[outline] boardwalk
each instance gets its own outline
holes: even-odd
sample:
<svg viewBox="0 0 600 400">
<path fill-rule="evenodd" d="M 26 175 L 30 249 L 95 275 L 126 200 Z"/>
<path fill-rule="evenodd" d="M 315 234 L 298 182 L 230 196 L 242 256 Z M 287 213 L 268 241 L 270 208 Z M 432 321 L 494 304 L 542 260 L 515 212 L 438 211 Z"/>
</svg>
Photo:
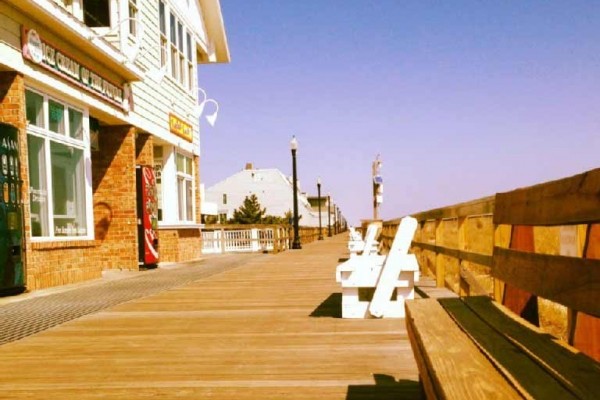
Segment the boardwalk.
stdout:
<svg viewBox="0 0 600 400">
<path fill-rule="evenodd" d="M 245 265 L 175 288 L 91 314 L 0 347 L 0 399 L 145 399 L 358 399 L 419 398 L 418 377 L 403 320 L 344 320 L 339 317 L 340 290 L 334 279 L 334 272 L 339 258 L 345 255 L 345 234 L 331 239 L 306 245 L 303 250 L 255 257 Z"/>
</svg>

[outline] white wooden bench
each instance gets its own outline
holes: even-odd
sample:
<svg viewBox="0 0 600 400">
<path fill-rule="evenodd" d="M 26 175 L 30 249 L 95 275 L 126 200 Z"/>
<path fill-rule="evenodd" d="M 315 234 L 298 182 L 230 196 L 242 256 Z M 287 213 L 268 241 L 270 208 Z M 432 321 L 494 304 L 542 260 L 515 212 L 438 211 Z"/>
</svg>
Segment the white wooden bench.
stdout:
<svg viewBox="0 0 600 400">
<path fill-rule="evenodd" d="M 376 240 L 379 232 L 379 226 L 373 223 L 368 226 L 365 236 L 364 241 L 356 231 L 354 235 L 350 237 L 348 244 L 348 249 L 350 254 L 350 258 L 353 258 L 361 254 L 368 255 L 377 253 L 379 242 Z"/>
<path fill-rule="evenodd" d="M 494 226 L 512 226 L 509 248 L 494 246 L 490 272 L 499 284 L 498 303 L 487 296 L 439 299 L 416 299 L 406 303 L 406 323 L 424 391 L 428 399 L 523 399 L 599 399 L 600 392 L 600 354 L 596 346 L 600 338 L 600 247 L 600 168 L 578 176 L 495 195 Z M 582 256 L 564 256 L 537 252 L 534 227 L 567 226 L 578 226 L 586 231 Z M 559 340 L 538 328 L 538 296 L 566 306 L 570 314 L 569 343 Z"/>
<path fill-rule="evenodd" d="M 363 255 L 351 259 L 339 265 L 336 270 L 336 280 L 342 285 L 342 318 L 390 317 L 403 318 L 405 314 L 404 305 L 404 300 L 414 298 L 414 283 L 418 278 L 418 264 L 416 258 L 413 254 L 407 254 L 417 225 L 416 219 L 409 217 L 404 217 L 401 222 L 389 252 L 386 256 L 377 254 Z"/>
</svg>

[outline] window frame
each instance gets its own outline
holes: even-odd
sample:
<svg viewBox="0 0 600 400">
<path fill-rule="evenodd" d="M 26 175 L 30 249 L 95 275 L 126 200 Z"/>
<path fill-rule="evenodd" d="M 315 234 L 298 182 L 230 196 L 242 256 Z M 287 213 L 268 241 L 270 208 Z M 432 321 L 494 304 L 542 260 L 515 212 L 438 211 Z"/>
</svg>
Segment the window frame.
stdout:
<svg viewBox="0 0 600 400">
<path fill-rule="evenodd" d="M 46 199 L 46 222 L 48 234 L 43 236 L 33 236 L 33 229 L 29 234 L 32 242 L 44 242 L 90 240 L 94 240 L 93 217 L 93 207 L 92 186 L 86 176 L 91 176 L 91 155 L 89 135 L 89 110 L 83 106 L 77 106 L 56 96 L 44 92 L 32 87 L 26 86 L 25 91 L 42 97 L 41 114 L 42 127 L 27 122 L 26 131 L 27 137 L 31 136 L 42 140 L 43 168 L 39 167 L 42 173 L 38 179 L 43 180 Z M 52 171 L 54 166 L 52 158 L 52 143 L 58 144 L 81 151 L 83 167 L 79 170 L 73 171 L 73 179 L 77 179 L 74 185 L 81 184 L 82 203 L 78 203 L 84 210 L 82 217 L 85 226 L 86 234 L 82 235 L 57 236 L 55 218 L 59 214 L 55 214 Z M 57 133 L 49 129 L 50 123 L 49 106 L 50 100 L 63 105 L 64 133 Z M 81 125 L 82 129 L 81 139 L 71 137 L 70 130 L 69 109 L 82 113 Z M 30 225 L 34 215 L 30 207 Z M 27 190 L 30 195 L 35 190 L 31 187 Z M 77 210 L 75 216 L 79 215 Z"/>
<path fill-rule="evenodd" d="M 193 33 L 184 22 L 168 4 L 163 0 L 159 0 L 159 45 L 161 53 L 161 67 L 167 66 L 168 74 L 172 80 L 185 91 L 192 96 L 196 86 L 194 62 L 194 49 L 195 43 Z M 164 16 L 160 13 L 164 9 Z"/>
<path fill-rule="evenodd" d="M 138 24 L 139 22 L 138 18 L 139 14 L 139 5 L 137 4 L 137 0 L 127 0 L 127 7 L 128 17 L 131 18 L 128 22 L 128 29 L 127 31 L 129 36 L 137 39 L 139 30 Z"/>
<path fill-rule="evenodd" d="M 179 223 L 187 224 L 191 224 L 195 223 L 196 206 L 195 195 L 196 190 L 195 183 L 194 157 L 176 148 L 175 153 L 175 176 L 177 191 L 177 215 Z M 186 197 L 188 186 L 190 184 L 191 194 L 191 209 L 187 209 L 189 205 Z M 183 158 L 184 171 L 179 171 L 179 157 Z M 184 185 L 184 190 L 182 194 L 180 191 L 180 181 L 183 181 Z M 191 170 L 192 171 L 188 171 L 188 165 Z M 190 216 L 186 215 L 191 212 Z"/>
</svg>

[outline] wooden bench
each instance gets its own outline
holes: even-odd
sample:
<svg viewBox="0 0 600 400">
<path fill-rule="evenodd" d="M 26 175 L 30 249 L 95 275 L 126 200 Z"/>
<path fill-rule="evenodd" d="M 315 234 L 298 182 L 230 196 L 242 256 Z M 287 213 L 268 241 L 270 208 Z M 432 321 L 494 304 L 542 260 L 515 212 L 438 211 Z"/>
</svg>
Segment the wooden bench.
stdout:
<svg viewBox="0 0 600 400">
<path fill-rule="evenodd" d="M 419 299 L 406 302 L 406 325 L 426 396 L 430 399 L 479 399 L 502 398 L 561 399 L 600 399 L 600 349 L 600 223 L 600 169 L 569 178 L 496 195 L 493 221 L 496 228 L 510 225 L 511 236 L 508 248 L 494 247 L 490 272 L 495 280 L 497 302 L 486 296 L 439 299 Z M 576 226 L 585 231 L 585 243 L 582 257 L 535 253 L 534 226 Z M 537 295 L 569 308 L 569 343 L 559 340 L 538 328 Z"/>
</svg>

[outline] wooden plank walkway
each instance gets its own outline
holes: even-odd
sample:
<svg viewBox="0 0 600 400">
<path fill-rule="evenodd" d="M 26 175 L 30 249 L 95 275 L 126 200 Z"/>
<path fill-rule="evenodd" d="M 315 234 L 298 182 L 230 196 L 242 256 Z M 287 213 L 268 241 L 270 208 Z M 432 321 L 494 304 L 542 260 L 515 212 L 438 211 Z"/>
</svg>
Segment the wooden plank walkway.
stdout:
<svg viewBox="0 0 600 400">
<path fill-rule="evenodd" d="M 148 297 L 128 302 L 94 314 L 88 315 L 18 341 L 0 347 L 0 399 L 173 399 L 404 399 L 420 399 L 417 369 L 402 319 L 343 320 L 339 318 L 341 297 L 339 285 L 335 281 L 335 267 L 345 254 L 346 234 L 307 245 L 303 249 L 259 257 L 244 266 Z"/>
</svg>

